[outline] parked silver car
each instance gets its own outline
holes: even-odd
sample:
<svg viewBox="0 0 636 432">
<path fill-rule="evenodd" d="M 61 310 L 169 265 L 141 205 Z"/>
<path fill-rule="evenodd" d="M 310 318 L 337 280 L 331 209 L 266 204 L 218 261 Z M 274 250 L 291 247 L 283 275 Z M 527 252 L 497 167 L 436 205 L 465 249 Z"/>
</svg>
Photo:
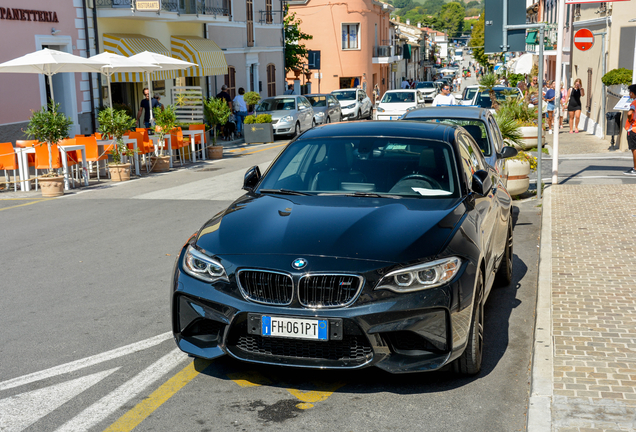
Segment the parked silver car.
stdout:
<svg viewBox="0 0 636 432">
<path fill-rule="evenodd" d="M 373 105 L 370 99 L 364 90 L 360 89 L 343 89 L 333 91 L 331 94 L 335 96 L 338 100 L 342 109 L 342 120 L 356 120 L 364 118 L 371 119 L 373 115 Z"/>
<path fill-rule="evenodd" d="M 272 117 L 272 122 L 274 134 L 279 135 L 283 134 L 288 135 L 297 135 L 315 126 L 314 111 L 310 103 L 304 96 L 289 95 L 278 96 L 261 100 L 255 110 L 257 114 L 270 114 Z"/>
<path fill-rule="evenodd" d="M 311 104 L 314 110 L 314 118 L 317 124 L 336 122 L 341 122 L 342 111 L 338 100 L 331 94 L 309 94 L 305 96 Z"/>
</svg>

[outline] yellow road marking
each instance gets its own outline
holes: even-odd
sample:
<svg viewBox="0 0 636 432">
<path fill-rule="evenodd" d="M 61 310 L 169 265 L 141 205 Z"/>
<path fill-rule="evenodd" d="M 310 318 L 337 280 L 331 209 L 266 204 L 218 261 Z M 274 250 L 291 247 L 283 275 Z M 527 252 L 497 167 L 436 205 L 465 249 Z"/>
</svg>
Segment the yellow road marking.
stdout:
<svg viewBox="0 0 636 432">
<path fill-rule="evenodd" d="M 192 380 L 211 363 L 211 361 L 195 360 L 163 384 L 149 396 L 121 417 L 103 432 L 127 432 L 131 431 L 157 409 L 161 405 L 168 400 L 182 388 Z"/>
<path fill-rule="evenodd" d="M 53 199 L 55 198 L 47 198 L 43 199 L 38 199 L 35 201 L 17 205 L 12 206 L 3 208 L 0 208 L 0 211 L 11 209 L 34 204 L 45 201 L 48 201 Z M 24 200 L 19 198 L 17 199 L 14 200 Z M 11 199 L 6 199 L 9 200 L 13 200 Z"/>
<path fill-rule="evenodd" d="M 270 380 L 257 372 L 253 371 L 249 371 L 245 372 L 234 373 L 228 374 L 228 377 L 238 385 L 243 388 L 248 387 L 255 387 L 263 385 L 267 385 L 272 384 Z"/>
<path fill-rule="evenodd" d="M 248 155 L 263 151 L 276 148 L 283 146 L 285 146 L 289 143 L 284 143 L 286 144 L 282 144 L 265 148 L 261 149 L 246 153 L 244 154 Z"/>
</svg>

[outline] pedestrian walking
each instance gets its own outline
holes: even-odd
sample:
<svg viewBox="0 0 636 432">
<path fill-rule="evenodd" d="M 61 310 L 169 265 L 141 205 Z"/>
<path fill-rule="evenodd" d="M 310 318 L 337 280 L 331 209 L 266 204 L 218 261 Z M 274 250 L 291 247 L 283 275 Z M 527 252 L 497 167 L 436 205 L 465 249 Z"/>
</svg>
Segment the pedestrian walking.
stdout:
<svg viewBox="0 0 636 432">
<path fill-rule="evenodd" d="M 456 105 L 456 101 L 454 96 L 451 93 L 450 85 L 444 84 L 441 89 L 441 94 L 436 95 L 431 105 L 433 106 Z"/>
<path fill-rule="evenodd" d="M 405 76 L 404 78 L 403 76 L 403 80 L 401 84 L 401 88 L 404 89 L 408 89 L 410 86 L 408 81 Z"/>
<path fill-rule="evenodd" d="M 625 128 L 627 131 L 627 135 L 628 149 L 632 151 L 633 159 L 633 168 L 629 170 L 624 173 L 625 175 L 636 176 L 636 129 L 634 129 L 636 126 L 636 118 L 633 116 L 636 112 L 636 84 L 633 84 L 628 87 L 629 91 L 629 95 L 632 100 L 627 115 L 627 119 L 625 124 Z"/>
<path fill-rule="evenodd" d="M 556 104 L 561 102 L 556 102 L 557 95 L 556 94 L 554 81 L 551 81 L 548 85 L 546 92 L 543 96 L 544 101 L 547 103 L 547 127 L 549 131 L 548 133 L 551 134 L 553 133 L 553 125 L 556 121 L 554 116 Z"/>
<path fill-rule="evenodd" d="M 238 91 L 238 95 L 236 95 L 234 99 L 232 104 L 234 108 L 235 112 L 234 113 L 236 118 L 237 128 L 237 133 L 240 137 L 243 131 L 244 118 L 248 115 L 247 110 L 247 106 L 244 99 L 245 90 L 241 87 Z"/>
<path fill-rule="evenodd" d="M 574 86 L 569 89 L 568 96 L 568 105 L 569 125 L 570 133 L 579 133 L 578 126 L 579 121 L 582 107 L 581 102 L 581 97 L 586 95 L 582 86 L 582 82 L 580 78 L 577 78 L 574 83 Z"/>
<path fill-rule="evenodd" d="M 293 84 L 288 84 L 287 89 L 283 94 L 286 95 L 294 95 L 295 93 Z"/>
</svg>

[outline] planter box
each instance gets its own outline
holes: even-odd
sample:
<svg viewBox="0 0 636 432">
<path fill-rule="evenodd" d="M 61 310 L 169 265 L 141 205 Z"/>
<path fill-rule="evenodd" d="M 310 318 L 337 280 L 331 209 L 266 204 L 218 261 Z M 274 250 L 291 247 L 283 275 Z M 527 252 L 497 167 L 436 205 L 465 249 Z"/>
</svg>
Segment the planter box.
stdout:
<svg viewBox="0 0 636 432">
<path fill-rule="evenodd" d="M 529 187 L 529 182 L 530 164 L 526 161 L 512 159 L 508 159 L 507 162 L 508 173 L 507 190 L 511 196 L 519 195 L 527 191 Z"/>
<path fill-rule="evenodd" d="M 219 145 L 215 145 L 217 146 L 211 146 L 207 147 L 207 155 L 208 159 L 221 159 L 223 155 L 223 146 Z"/>
<path fill-rule="evenodd" d="M 516 148 L 523 150 L 533 148 L 538 146 L 538 126 L 526 126 L 518 128 L 522 136 L 522 145 L 515 145 Z M 544 147 L 546 143 L 545 135 L 542 135 L 542 143 Z"/>
<path fill-rule="evenodd" d="M 273 136 L 273 127 L 271 123 L 263 123 L 259 124 L 245 124 L 243 128 L 244 136 L 245 143 L 270 143 L 274 141 Z"/>
<path fill-rule="evenodd" d="M 64 195 L 64 177 L 60 176 L 61 177 L 43 177 L 39 179 L 39 185 L 41 189 L 43 197 L 56 197 Z"/>
<path fill-rule="evenodd" d="M 609 93 L 617 97 L 628 96 L 629 94 L 628 85 L 620 84 L 618 85 L 613 85 L 607 86 L 607 89 Z"/>
<path fill-rule="evenodd" d="M 115 182 L 126 181 L 130 180 L 131 164 L 127 163 L 128 164 L 118 164 L 120 165 L 113 164 L 109 164 L 108 167 L 110 173 L 111 181 Z"/>
</svg>

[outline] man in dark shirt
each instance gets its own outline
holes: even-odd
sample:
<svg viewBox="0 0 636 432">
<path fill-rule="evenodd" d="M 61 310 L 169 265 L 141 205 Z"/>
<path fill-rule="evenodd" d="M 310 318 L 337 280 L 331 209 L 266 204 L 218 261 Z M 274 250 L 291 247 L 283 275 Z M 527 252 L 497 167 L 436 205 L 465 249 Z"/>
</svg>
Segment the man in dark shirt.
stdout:
<svg viewBox="0 0 636 432">
<path fill-rule="evenodd" d="M 221 92 L 217 94 L 216 98 L 221 98 L 225 100 L 228 105 L 230 109 L 231 112 L 232 110 L 232 99 L 230 95 L 227 91 L 228 88 L 227 85 L 222 85 L 221 90 Z"/>
<path fill-rule="evenodd" d="M 141 102 L 139 110 L 137 116 L 137 121 L 138 123 L 143 111 L 144 115 L 144 128 L 151 128 L 150 119 L 150 97 L 148 88 L 143 88 L 144 98 Z M 161 105 L 157 100 L 153 98 L 152 101 L 152 108 L 160 107 Z"/>
</svg>

